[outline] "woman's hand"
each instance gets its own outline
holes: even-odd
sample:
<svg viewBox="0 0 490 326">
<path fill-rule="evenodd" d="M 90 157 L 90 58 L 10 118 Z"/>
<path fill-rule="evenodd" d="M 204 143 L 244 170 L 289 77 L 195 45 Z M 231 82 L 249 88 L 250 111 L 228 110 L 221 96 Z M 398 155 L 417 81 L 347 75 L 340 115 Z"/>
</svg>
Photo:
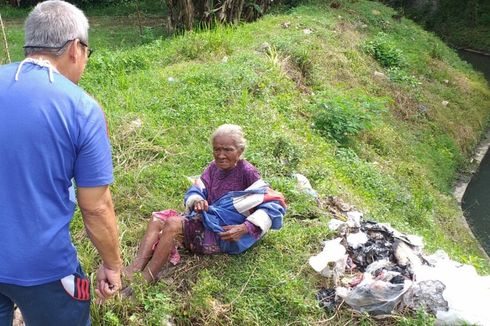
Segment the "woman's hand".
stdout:
<svg viewBox="0 0 490 326">
<path fill-rule="evenodd" d="M 203 211 L 207 211 L 208 209 L 208 203 L 207 201 L 203 199 L 204 200 L 199 200 L 194 203 L 194 211 L 198 213 L 202 212 Z"/>
<path fill-rule="evenodd" d="M 243 224 L 237 225 L 223 226 L 223 229 L 226 231 L 218 233 L 222 240 L 227 241 L 231 241 L 235 242 L 239 240 L 242 236 L 248 233 L 248 229 L 244 222 Z"/>
</svg>

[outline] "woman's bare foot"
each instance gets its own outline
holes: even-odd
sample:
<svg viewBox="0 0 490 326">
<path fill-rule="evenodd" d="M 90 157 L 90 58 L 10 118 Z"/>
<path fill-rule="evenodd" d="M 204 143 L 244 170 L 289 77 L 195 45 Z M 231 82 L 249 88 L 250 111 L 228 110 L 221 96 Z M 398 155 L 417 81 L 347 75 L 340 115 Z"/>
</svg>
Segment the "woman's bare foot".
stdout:
<svg viewBox="0 0 490 326">
<path fill-rule="evenodd" d="M 142 271 L 142 275 L 145 280 L 149 283 L 155 283 L 157 280 L 158 282 L 158 277 L 157 273 L 152 272 L 148 266 Z"/>
<path fill-rule="evenodd" d="M 121 275 L 122 278 L 126 279 L 131 281 L 134 273 L 134 271 L 131 265 L 130 265 L 122 268 Z"/>
</svg>

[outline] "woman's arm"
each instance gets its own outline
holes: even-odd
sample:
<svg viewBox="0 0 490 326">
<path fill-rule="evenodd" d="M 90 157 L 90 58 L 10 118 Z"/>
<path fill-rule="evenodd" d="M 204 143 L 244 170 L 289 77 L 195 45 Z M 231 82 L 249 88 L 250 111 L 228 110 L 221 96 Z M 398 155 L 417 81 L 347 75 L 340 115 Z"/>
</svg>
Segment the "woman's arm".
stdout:
<svg viewBox="0 0 490 326">
<path fill-rule="evenodd" d="M 241 223 L 243 224 L 235 225 L 223 226 L 224 232 L 222 232 L 218 233 L 222 240 L 227 241 L 232 241 L 234 242 L 240 240 L 240 238 L 244 235 L 248 233 L 248 229 L 245 223 Z"/>
<path fill-rule="evenodd" d="M 257 209 L 256 211 L 249 216 L 248 216 L 246 220 L 252 224 L 258 227 L 262 231 L 261 235 L 262 235 L 268 232 L 268 231 L 271 227 L 272 223 L 271 219 L 267 213 L 264 209 Z"/>
<path fill-rule="evenodd" d="M 184 201 L 186 212 L 196 211 L 197 212 L 208 211 L 208 203 L 205 197 L 207 192 L 205 184 L 201 178 L 193 179 L 193 184 L 187 191 L 184 197 Z"/>
</svg>

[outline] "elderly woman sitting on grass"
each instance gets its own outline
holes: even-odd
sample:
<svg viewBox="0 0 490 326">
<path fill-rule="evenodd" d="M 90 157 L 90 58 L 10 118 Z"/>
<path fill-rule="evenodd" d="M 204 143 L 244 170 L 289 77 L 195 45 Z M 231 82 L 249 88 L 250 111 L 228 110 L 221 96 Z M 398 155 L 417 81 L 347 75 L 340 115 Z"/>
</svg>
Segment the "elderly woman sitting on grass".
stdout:
<svg viewBox="0 0 490 326">
<path fill-rule="evenodd" d="M 155 281 L 158 274 L 166 263 L 173 258 L 179 258 L 175 249 L 176 245 L 183 246 L 194 253 L 205 254 L 225 253 L 236 254 L 243 252 L 256 243 L 269 229 L 281 229 L 286 206 L 282 195 L 274 191 L 262 180 L 258 171 L 252 164 L 241 158 L 246 144 L 241 127 L 227 124 L 219 127 L 213 134 L 211 138 L 214 160 L 204 171 L 187 192 L 184 199 L 187 214 L 182 215 L 172 210 L 155 212 L 148 225 L 146 232 L 133 262 L 122 272 L 130 281 L 134 272 L 142 272 L 143 278 L 149 282 Z"/>
</svg>

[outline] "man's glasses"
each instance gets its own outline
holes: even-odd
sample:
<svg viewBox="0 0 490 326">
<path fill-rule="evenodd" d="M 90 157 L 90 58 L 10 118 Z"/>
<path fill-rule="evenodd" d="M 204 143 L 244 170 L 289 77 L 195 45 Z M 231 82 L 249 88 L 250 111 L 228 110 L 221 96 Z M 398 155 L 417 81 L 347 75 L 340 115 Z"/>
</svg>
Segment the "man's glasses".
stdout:
<svg viewBox="0 0 490 326">
<path fill-rule="evenodd" d="M 80 44 L 85 47 L 86 47 L 88 52 L 87 57 L 88 58 L 90 58 L 91 54 L 92 56 L 93 50 L 94 49 L 89 48 L 87 44 L 80 40 L 79 39 Z"/>
<path fill-rule="evenodd" d="M 58 47 L 38 46 L 33 46 L 27 45 L 29 46 L 24 46 L 25 49 L 45 49 L 49 51 L 50 52 L 55 52 L 57 56 L 58 55 L 60 55 L 64 52 L 62 50 L 64 49 L 67 44 L 77 39 L 70 39 L 72 40 L 67 40 L 64 44 Z M 90 57 L 93 52 L 93 49 L 89 48 L 87 44 L 79 39 L 80 44 L 88 49 L 88 50 L 87 58 L 91 58 Z"/>
</svg>

